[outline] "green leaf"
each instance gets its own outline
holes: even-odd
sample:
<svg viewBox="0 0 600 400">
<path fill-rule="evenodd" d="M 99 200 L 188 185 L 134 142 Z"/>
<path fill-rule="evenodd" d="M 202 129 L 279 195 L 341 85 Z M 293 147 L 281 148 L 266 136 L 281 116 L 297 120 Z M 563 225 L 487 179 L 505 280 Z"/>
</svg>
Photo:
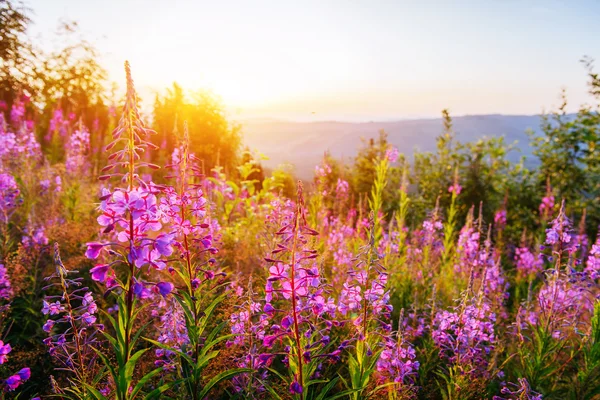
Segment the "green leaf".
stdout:
<svg viewBox="0 0 600 400">
<path fill-rule="evenodd" d="M 100 393 L 97 389 L 92 386 L 88 384 L 85 384 L 85 385 L 87 389 L 92 395 L 94 399 L 99 400 L 107 400 L 107 398 Z"/>
<path fill-rule="evenodd" d="M 114 368 L 111 363 L 105 355 L 99 350 L 94 347 L 92 347 L 92 348 L 100 358 L 103 362 L 109 371 L 112 377 L 115 382 L 117 381 L 117 374 Z"/>
<path fill-rule="evenodd" d="M 322 389 L 320 393 L 316 398 L 315 400 L 324 400 L 326 395 L 335 385 L 339 380 L 339 378 L 337 377 L 329 381 L 329 383 Z"/>
<path fill-rule="evenodd" d="M 124 375 L 128 382 L 128 383 L 132 381 L 131 380 L 133 376 L 134 369 L 136 364 L 143 354 L 147 352 L 150 349 L 142 349 L 138 351 L 128 360 L 128 361 L 125 366 L 124 371 Z"/>
<path fill-rule="evenodd" d="M 248 368 L 238 368 L 236 369 L 232 369 L 221 373 L 212 378 L 199 394 L 197 398 L 204 399 L 212 388 L 220 382 L 225 379 L 229 379 L 238 374 L 246 372 L 253 372 L 253 370 Z"/>
<path fill-rule="evenodd" d="M 133 337 L 130 342 L 130 348 L 134 348 L 134 347 L 138 340 L 141 335 L 145 330 L 153 321 L 149 321 L 141 327 L 139 329 Z"/>
<path fill-rule="evenodd" d="M 176 380 L 162 385 L 150 392 L 144 397 L 144 400 L 149 400 L 157 398 L 158 396 L 170 388 L 182 382 L 181 378 L 180 380 Z"/>
<path fill-rule="evenodd" d="M 327 397 L 327 400 L 333 400 L 344 397 L 349 396 L 363 390 L 363 388 L 359 389 L 351 389 L 341 392 L 329 397 Z"/>
<path fill-rule="evenodd" d="M 170 346 L 164 344 L 154 340 L 147 338 L 143 339 L 154 345 L 161 348 L 171 351 L 175 353 L 179 356 L 185 359 L 188 363 L 193 364 L 194 362 L 192 358 L 190 356 L 183 352 Z"/>
<path fill-rule="evenodd" d="M 263 382 L 259 380 L 261 383 L 270 394 L 272 399 L 282 400 L 282 397 L 271 387 L 265 382 Z"/>
<path fill-rule="evenodd" d="M 159 367 L 143 376 L 138 382 L 132 391 L 131 396 L 132 400 L 136 396 L 138 392 L 142 390 L 143 386 L 151 379 L 163 371 L 163 367 Z"/>
</svg>

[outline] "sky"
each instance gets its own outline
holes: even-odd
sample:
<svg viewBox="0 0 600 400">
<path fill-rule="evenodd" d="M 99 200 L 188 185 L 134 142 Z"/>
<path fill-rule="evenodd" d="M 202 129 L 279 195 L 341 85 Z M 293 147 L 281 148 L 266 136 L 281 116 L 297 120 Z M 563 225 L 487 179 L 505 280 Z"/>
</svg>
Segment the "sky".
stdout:
<svg viewBox="0 0 600 400">
<path fill-rule="evenodd" d="M 222 98 L 231 116 L 238 119 L 269 118 L 307 121 L 314 120 L 336 120 L 359 121 L 438 117 L 443 108 L 449 108 L 452 115 L 481 114 L 536 114 L 556 107 L 561 89 L 567 90 L 571 110 L 588 101 L 585 70 L 579 61 L 583 56 L 600 57 L 600 1 L 467 0 L 320 0 L 223 0 L 219 1 L 189 0 L 156 1 L 152 0 L 24 0 L 33 11 L 32 35 L 50 47 L 60 20 L 78 21 L 81 36 L 96 44 L 110 79 L 124 86 L 123 62 L 130 61 L 136 86 L 142 97 L 151 102 L 154 94 L 176 81 L 187 90 L 209 89 Z"/>
</svg>

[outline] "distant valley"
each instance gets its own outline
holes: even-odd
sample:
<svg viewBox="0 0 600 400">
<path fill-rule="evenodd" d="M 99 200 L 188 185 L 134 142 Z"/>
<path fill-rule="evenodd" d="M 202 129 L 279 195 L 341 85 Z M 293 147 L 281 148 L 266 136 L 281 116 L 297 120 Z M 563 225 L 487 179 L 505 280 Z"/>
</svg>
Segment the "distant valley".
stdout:
<svg viewBox="0 0 600 400">
<path fill-rule="evenodd" d="M 316 164 L 320 162 L 324 152 L 328 150 L 335 157 L 350 162 L 361 145 L 361 138 L 377 137 L 379 130 L 384 129 L 388 134 L 389 141 L 410 157 L 416 151 L 435 151 L 435 139 L 443 130 L 442 118 L 356 123 L 331 121 L 317 122 L 294 122 L 274 120 L 243 120 L 243 142 L 252 150 L 257 150 L 270 158 L 262 163 L 266 168 L 273 168 L 283 163 L 293 164 L 297 175 L 302 178 L 310 178 Z M 518 142 L 517 149 L 509 154 L 510 160 L 517 161 L 523 155 L 527 156 L 528 163 L 535 163 L 527 132 L 528 128 L 539 133 L 541 117 L 537 115 L 474 115 L 454 117 L 453 121 L 457 139 L 463 142 L 473 141 L 485 137 L 495 137 L 504 136 L 507 144 Z"/>
</svg>

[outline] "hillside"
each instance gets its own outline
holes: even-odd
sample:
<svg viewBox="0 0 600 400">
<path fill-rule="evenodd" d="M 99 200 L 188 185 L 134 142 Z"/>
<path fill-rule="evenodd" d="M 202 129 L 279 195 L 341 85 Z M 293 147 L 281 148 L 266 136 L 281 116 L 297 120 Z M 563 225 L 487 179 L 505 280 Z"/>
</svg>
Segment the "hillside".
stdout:
<svg viewBox="0 0 600 400">
<path fill-rule="evenodd" d="M 333 156 L 348 160 L 354 156 L 361 145 L 361 138 L 376 137 L 380 129 L 384 129 L 389 135 L 389 141 L 406 154 L 412 154 L 415 150 L 424 151 L 435 151 L 435 139 L 443 129 L 442 118 L 358 123 L 329 121 L 319 122 L 293 122 L 273 120 L 248 120 L 243 122 L 244 142 L 251 149 L 258 150 L 270 158 L 263 164 L 271 169 L 282 163 L 294 164 L 299 177 L 308 178 L 326 150 L 330 151 Z M 457 138 L 463 142 L 472 141 L 485 136 L 490 137 L 504 136 L 507 143 L 518 142 L 517 150 L 510 153 L 510 159 L 515 161 L 525 154 L 532 163 L 531 149 L 526 131 L 530 129 L 539 131 L 541 117 L 536 115 L 472 115 L 453 118 Z"/>
</svg>

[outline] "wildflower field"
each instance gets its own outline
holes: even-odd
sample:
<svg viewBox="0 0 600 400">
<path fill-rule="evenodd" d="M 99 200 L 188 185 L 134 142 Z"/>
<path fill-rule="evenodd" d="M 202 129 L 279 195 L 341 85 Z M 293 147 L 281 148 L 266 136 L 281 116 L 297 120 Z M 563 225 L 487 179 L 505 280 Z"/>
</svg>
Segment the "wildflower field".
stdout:
<svg viewBox="0 0 600 400">
<path fill-rule="evenodd" d="M 592 105 L 583 105 L 575 115 L 566 115 L 566 95 L 562 107 L 545 115 L 540 134 L 530 134 L 536 164 L 509 161 L 507 155 L 520 147 L 492 137 L 465 143 L 458 141 L 449 112 L 444 110 L 436 152 L 405 154 L 390 144 L 386 132 L 366 141 L 349 163 L 325 153 L 310 179 L 300 179 L 284 167 L 268 170 L 262 166 L 263 157 L 244 146 L 240 127 L 229 121 L 219 102 L 206 93 L 187 100 L 177 84 L 164 96 L 157 95 L 152 115 L 143 112 L 134 82 L 139 66 L 126 63 L 121 83 L 125 96 L 105 97 L 103 69 L 95 62 L 94 51 L 85 42 L 48 57 L 42 72 L 15 64 L 0 71 L 0 399 L 293 399 L 297 400 L 370 399 L 547 399 L 600 400 L 600 160 L 600 79 L 590 59 L 585 60 Z M 23 32 L 28 18 L 8 6 L 0 16 L 20 23 L 0 26 L 0 33 Z M 22 43 L 6 54 L 28 48 Z"/>
<path fill-rule="evenodd" d="M 386 143 L 385 136 L 362 151 L 362 161 L 371 163 L 370 192 L 358 196 L 338 162 L 325 155 L 311 182 L 294 182 L 280 173 L 257 180 L 258 162 L 249 156 L 228 174 L 218 166 L 209 171 L 191 149 L 189 128 L 185 122 L 171 151 L 155 144 L 155 133 L 139 115 L 130 67 L 125 64 L 127 93 L 121 108 L 111 116 L 112 130 L 92 135 L 83 122 L 56 109 L 46 135 L 38 141 L 35 124 L 28 120 L 28 98 L 17 99 L 0 124 L 1 153 L 1 283 L 3 338 L 1 345 L 2 389 L 6 398 L 127 399 L 141 398 L 374 399 L 386 398 L 505 399 L 597 399 L 600 394 L 600 311 L 599 294 L 600 248 L 588 234 L 585 213 L 556 197 L 550 177 L 531 210 L 524 204 L 511 206 L 528 181 L 521 176 L 495 184 L 505 190 L 488 220 L 484 203 L 469 204 L 463 198 L 472 178 L 457 159 L 440 177 L 443 188 L 420 218 L 417 212 L 424 199 L 408 185 L 414 174 L 396 150 Z M 451 119 L 446 115 L 446 132 L 440 136 L 440 152 L 427 160 L 446 157 L 443 144 L 451 138 Z M 49 163 L 40 144 L 64 152 L 64 162 Z"/>
</svg>

